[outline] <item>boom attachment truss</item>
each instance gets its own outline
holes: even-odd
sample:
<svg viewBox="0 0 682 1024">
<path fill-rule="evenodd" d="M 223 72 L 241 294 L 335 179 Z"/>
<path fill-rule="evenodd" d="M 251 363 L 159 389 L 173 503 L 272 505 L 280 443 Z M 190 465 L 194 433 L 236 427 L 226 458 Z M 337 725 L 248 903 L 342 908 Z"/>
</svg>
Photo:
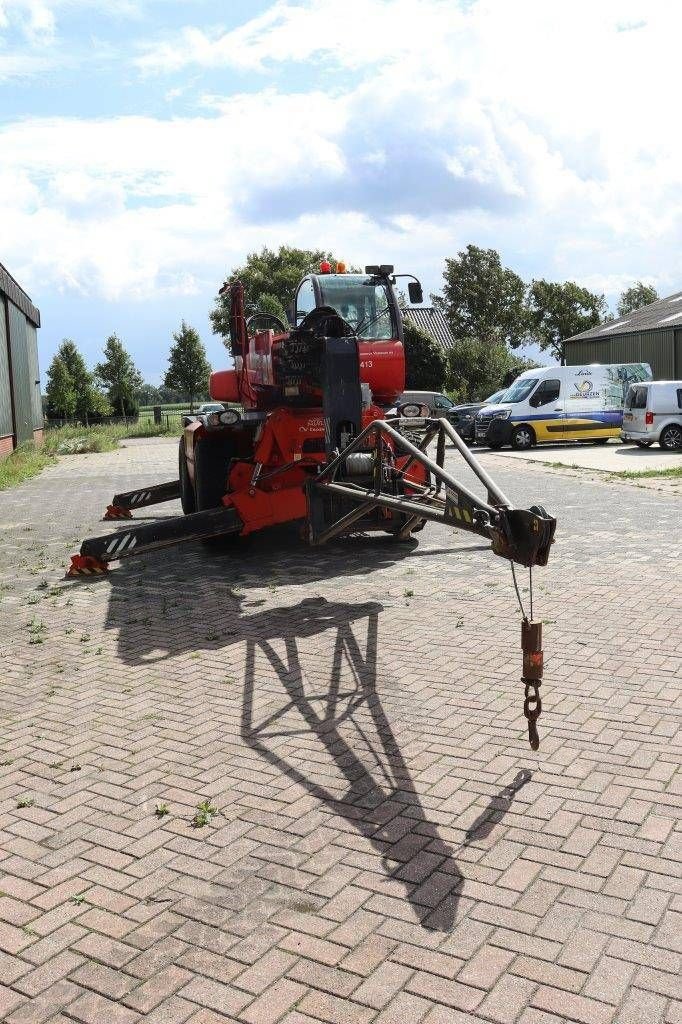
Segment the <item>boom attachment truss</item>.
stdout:
<svg viewBox="0 0 682 1024">
<path fill-rule="evenodd" d="M 494 553 L 522 566 L 546 565 L 557 522 L 539 505 L 526 510 L 513 508 L 510 501 L 444 418 L 417 420 L 376 420 L 363 430 L 344 451 L 339 453 L 307 484 L 310 542 L 317 545 L 350 531 L 365 514 L 376 508 L 402 513 L 406 518 L 398 536 L 407 537 L 417 526 L 426 521 L 438 522 L 491 540 Z M 444 468 L 446 438 L 452 442 L 487 491 L 487 501 L 480 497 Z M 373 479 L 371 486 L 355 482 L 346 470 L 352 456 L 361 452 L 372 455 Z M 427 486 L 409 482 L 409 468 L 415 461 L 427 469 L 432 479 Z M 424 439 L 417 446 L 396 429 L 397 425 L 424 428 Z M 389 473 L 403 481 L 406 494 L 387 493 Z M 404 452 L 409 458 L 400 468 L 391 468 L 391 452 Z M 436 459 L 431 458 L 426 452 L 433 439 L 437 438 Z"/>
</svg>

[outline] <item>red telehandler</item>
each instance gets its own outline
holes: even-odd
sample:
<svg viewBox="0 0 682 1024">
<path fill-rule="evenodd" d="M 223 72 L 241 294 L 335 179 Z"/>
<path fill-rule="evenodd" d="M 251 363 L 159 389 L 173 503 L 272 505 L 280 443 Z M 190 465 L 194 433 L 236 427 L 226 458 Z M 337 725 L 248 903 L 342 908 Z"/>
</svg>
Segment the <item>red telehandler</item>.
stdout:
<svg viewBox="0 0 682 1024">
<path fill-rule="evenodd" d="M 409 277 L 410 302 L 422 302 L 421 284 L 411 275 L 395 275 L 392 266 L 368 266 L 362 275 L 325 263 L 300 282 L 289 315 L 292 327 L 268 313 L 245 314 L 244 289 L 239 281 L 226 282 L 221 293 L 229 296 L 231 349 L 235 367 L 211 374 L 210 398 L 226 404 L 225 411 L 187 419 L 179 445 L 179 475 L 175 481 L 115 495 L 104 519 L 129 519 L 133 510 L 180 498 L 184 515 L 128 527 L 112 534 L 84 540 L 80 554 L 73 556 L 69 576 L 105 572 L 110 562 L 187 541 L 246 535 L 277 524 L 299 521 L 310 544 L 317 545 L 344 534 L 378 531 L 406 541 L 428 521 L 438 522 L 490 539 L 494 553 L 520 566 L 546 565 L 557 522 L 540 506 L 516 510 L 445 419 L 430 419 L 426 408 L 404 405 L 394 417 L 385 417 L 406 386 L 402 318 L 393 286 L 397 277 Z M 526 714 L 532 748 L 538 749 L 536 722 L 541 706 L 538 690 L 542 673 L 541 624 L 523 617 L 522 632 Z M 488 493 L 484 501 L 444 468 L 446 439 L 455 446 Z M 426 454 L 435 439 L 435 455 Z M 416 444 L 412 431 L 421 430 Z"/>
</svg>

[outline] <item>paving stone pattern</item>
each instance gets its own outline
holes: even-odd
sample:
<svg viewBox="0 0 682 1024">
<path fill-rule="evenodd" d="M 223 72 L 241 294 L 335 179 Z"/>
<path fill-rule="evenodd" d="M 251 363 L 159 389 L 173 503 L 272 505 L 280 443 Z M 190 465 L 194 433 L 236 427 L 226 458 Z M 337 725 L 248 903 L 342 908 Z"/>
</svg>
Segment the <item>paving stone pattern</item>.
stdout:
<svg viewBox="0 0 682 1024">
<path fill-rule="evenodd" d="M 3 659 L 0 814 L 0 1019 L 15 1024 L 243 1023 L 248 1024 L 459 1024 L 470 1022 L 679 1024 L 682 903 L 679 860 L 682 562 L 679 497 L 550 475 L 540 467 L 489 455 L 486 462 L 519 505 L 542 501 L 561 519 L 551 565 L 535 573 L 535 612 L 545 620 L 546 675 L 539 755 L 530 754 L 521 711 L 519 624 L 508 566 L 465 535 L 427 525 L 416 548 L 363 537 L 310 551 L 291 530 L 214 550 L 190 545 L 119 565 L 104 579 L 64 581 L 63 568 L 82 537 L 109 531 L 98 519 L 114 492 L 173 477 L 175 445 L 157 441 L 131 444 L 117 453 L 68 457 L 36 479 L 0 496 L 0 647 Z M 191 825 L 198 803 L 218 808 L 202 828 Z"/>
</svg>

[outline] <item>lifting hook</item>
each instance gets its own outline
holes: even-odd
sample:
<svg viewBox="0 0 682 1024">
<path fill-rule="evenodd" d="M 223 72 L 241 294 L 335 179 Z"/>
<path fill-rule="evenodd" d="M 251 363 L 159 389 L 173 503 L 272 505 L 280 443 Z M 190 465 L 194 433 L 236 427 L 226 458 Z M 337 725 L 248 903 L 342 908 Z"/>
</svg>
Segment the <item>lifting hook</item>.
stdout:
<svg viewBox="0 0 682 1024">
<path fill-rule="evenodd" d="M 522 681 L 524 685 L 524 715 L 527 720 L 529 741 L 532 750 L 536 752 L 539 748 L 539 738 L 536 722 L 542 710 L 542 704 L 539 690 L 541 686 L 543 671 L 542 630 L 542 622 L 530 620 L 524 616 L 522 623 L 521 645 L 523 657 Z"/>
</svg>

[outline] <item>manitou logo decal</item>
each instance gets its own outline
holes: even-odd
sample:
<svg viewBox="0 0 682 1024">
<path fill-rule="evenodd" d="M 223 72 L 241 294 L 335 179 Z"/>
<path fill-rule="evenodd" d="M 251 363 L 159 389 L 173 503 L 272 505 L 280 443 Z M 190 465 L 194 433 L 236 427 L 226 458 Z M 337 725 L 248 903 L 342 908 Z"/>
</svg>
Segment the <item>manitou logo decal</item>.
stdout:
<svg viewBox="0 0 682 1024">
<path fill-rule="evenodd" d="M 319 417 L 308 420 L 298 428 L 300 433 L 316 433 L 323 434 L 325 429 L 324 418 Z"/>
</svg>

